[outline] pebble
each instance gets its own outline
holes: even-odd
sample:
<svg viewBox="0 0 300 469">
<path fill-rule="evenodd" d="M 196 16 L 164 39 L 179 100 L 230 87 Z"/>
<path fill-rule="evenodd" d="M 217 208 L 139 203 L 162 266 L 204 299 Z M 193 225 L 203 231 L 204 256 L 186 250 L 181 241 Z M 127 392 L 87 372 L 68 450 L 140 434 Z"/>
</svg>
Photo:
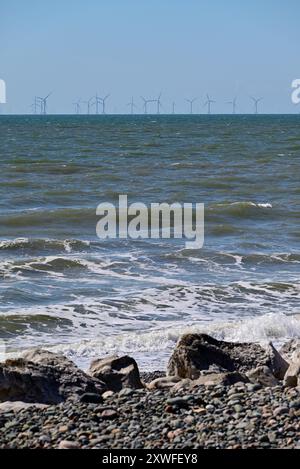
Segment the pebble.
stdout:
<svg viewBox="0 0 300 469">
<path fill-rule="evenodd" d="M 106 448 L 110 449 L 137 448 L 153 449 L 204 448 L 295 448 L 299 446 L 300 420 L 299 394 L 297 390 L 287 391 L 284 387 L 262 388 L 248 383 L 244 386 L 227 387 L 219 385 L 208 389 L 205 385 L 187 389 L 181 388 L 174 393 L 170 390 L 146 391 L 140 392 L 127 388 L 118 393 L 107 393 L 103 402 L 94 403 L 69 401 L 42 409 L 30 408 L 15 413 L 7 412 L 1 413 L 0 423 L 0 448 L 59 448 L 63 449 L 84 448 Z"/>
<path fill-rule="evenodd" d="M 80 448 L 80 446 L 78 442 L 75 442 L 66 440 L 62 440 L 59 444 L 58 449 L 76 449 Z"/>
</svg>

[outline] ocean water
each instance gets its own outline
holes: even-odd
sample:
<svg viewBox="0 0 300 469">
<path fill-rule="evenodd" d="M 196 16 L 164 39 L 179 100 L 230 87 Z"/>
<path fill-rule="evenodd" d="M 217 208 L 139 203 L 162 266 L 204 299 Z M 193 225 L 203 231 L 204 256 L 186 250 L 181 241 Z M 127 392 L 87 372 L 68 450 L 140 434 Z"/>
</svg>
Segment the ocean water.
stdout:
<svg viewBox="0 0 300 469">
<path fill-rule="evenodd" d="M 300 337 L 300 251 L 300 116 L 150 116 L 0 116 L 0 336 L 11 353 L 39 345 L 65 353 L 84 368 L 92 358 L 111 353 L 128 353 L 134 355 L 143 369 L 159 369 L 164 366 L 177 339 L 184 331 L 205 331 L 225 340 L 273 341 L 280 343 L 292 337 Z M 202 250 L 187 250 L 181 239 L 100 240 L 96 236 L 96 206 L 102 202 L 118 203 L 118 194 L 128 194 L 128 202 L 205 203 L 205 244 Z"/>
</svg>

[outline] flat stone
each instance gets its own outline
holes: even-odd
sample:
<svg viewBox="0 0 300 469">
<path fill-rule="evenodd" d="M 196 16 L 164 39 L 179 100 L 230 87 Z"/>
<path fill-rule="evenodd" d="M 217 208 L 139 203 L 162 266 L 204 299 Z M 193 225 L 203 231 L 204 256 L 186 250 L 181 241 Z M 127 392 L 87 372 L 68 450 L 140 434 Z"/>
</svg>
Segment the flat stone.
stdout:
<svg viewBox="0 0 300 469">
<path fill-rule="evenodd" d="M 19 401 L 10 402 L 12 401 L 8 401 L 0 403 L 0 413 L 14 412 L 18 412 L 29 408 L 35 408 L 44 409 L 48 407 L 48 405 L 44 404 L 34 403 L 30 403 Z"/>
<path fill-rule="evenodd" d="M 58 449 L 79 449 L 80 447 L 79 443 L 77 442 L 70 441 L 66 440 L 62 440 L 59 444 Z"/>
</svg>

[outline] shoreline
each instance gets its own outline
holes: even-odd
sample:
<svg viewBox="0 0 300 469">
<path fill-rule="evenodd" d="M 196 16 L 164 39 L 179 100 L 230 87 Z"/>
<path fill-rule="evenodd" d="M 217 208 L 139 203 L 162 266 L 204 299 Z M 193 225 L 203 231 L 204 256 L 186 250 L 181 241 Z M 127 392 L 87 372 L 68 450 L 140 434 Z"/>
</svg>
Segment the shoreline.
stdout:
<svg viewBox="0 0 300 469">
<path fill-rule="evenodd" d="M 271 448 L 300 448 L 300 340 L 292 340 L 278 352 L 271 343 L 266 350 L 258 344 L 222 342 L 204 334 L 187 334 L 180 338 L 169 360 L 167 370 L 151 372 L 139 371 L 136 361 L 130 357 L 107 357 L 93 361 L 86 373 L 64 356 L 39 349 L 32 350 L 19 359 L 10 359 L 0 365 L 0 449 L 26 448 L 83 449 L 99 448 L 104 449 L 147 449 L 214 448 L 218 449 Z"/>
</svg>

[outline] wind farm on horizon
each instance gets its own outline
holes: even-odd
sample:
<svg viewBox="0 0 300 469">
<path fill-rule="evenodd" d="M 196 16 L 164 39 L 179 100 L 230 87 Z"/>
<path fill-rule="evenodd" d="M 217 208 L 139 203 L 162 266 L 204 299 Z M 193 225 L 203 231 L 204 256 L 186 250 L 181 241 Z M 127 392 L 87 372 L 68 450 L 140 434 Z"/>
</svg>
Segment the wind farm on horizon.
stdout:
<svg viewBox="0 0 300 469">
<path fill-rule="evenodd" d="M 163 114 L 205 114 L 209 115 L 216 114 L 245 114 L 238 111 L 238 97 L 234 96 L 230 101 L 224 101 L 224 103 L 231 106 L 231 112 L 219 113 L 214 113 L 213 111 L 218 103 L 219 102 L 213 99 L 207 93 L 202 103 L 200 98 L 196 97 L 188 98 L 181 100 L 187 103 L 186 112 L 176 112 L 178 102 L 172 101 L 167 107 L 161 103 L 162 92 L 156 97 L 152 98 L 141 96 L 136 101 L 133 95 L 130 101 L 124 107 L 124 112 L 119 113 L 134 115 L 142 114 L 147 115 L 161 114 L 163 109 Z M 79 98 L 72 103 L 74 111 L 69 114 L 84 115 L 107 115 L 107 102 L 111 95 L 107 94 L 101 97 L 97 94 L 85 100 Z M 33 114 L 44 115 L 48 114 L 48 99 L 54 93 L 52 92 L 44 97 L 35 96 L 33 102 L 30 107 Z M 249 100 L 254 103 L 254 110 L 250 113 L 259 114 L 259 105 L 264 98 L 263 97 L 257 98 L 249 95 Z M 199 107 L 196 111 L 195 102 L 199 102 Z M 206 112 L 200 112 L 201 107 L 206 108 Z M 138 106 L 137 102 L 141 103 Z M 111 114 L 117 114 L 114 112 Z"/>
</svg>

